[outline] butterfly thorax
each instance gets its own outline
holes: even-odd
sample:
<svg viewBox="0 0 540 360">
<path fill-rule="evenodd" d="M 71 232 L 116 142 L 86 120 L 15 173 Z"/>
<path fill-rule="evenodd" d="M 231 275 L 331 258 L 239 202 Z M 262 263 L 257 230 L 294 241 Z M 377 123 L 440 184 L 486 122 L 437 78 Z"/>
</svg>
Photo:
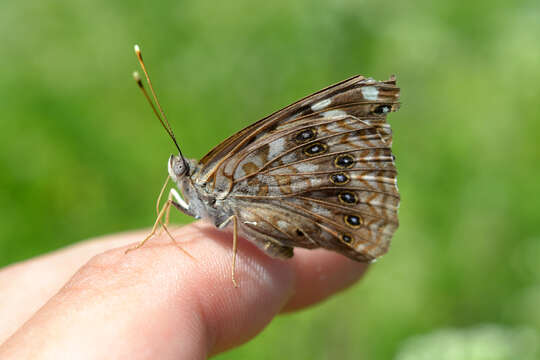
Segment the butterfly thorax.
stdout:
<svg viewBox="0 0 540 360">
<path fill-rule="evenodd" d="M 171 179 L 175 182 L 188 206 L 186 213 L 198 219 L 209 219 L 217 226 L 222 224 L 232 215 L 232 211 L 225 200 L 217 193 L 213 191 L 209 191 L 205 184 L 199 184 L 194 180 L 198 171 L 197 161 L 192 159 L 183 159 L 178 156 L 172 155 L 169 160 L 168 169 Z"/>
</svg>

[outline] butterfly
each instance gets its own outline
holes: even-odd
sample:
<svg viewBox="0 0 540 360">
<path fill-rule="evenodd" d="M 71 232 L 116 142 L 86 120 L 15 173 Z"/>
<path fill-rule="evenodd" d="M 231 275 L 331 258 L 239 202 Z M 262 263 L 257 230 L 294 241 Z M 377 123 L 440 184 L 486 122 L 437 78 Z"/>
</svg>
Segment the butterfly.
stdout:
<svg viewBox="0 0 540 360">
<path fill-rule="evenodd" d="M 337 252 L 357 261 L 370 262 L 387 252 L 392 237 L 398 226 L 397 214 L 400 198 L 396 180 L 395 158 L 391 151 L 392 131 L 386 120 L 387 114 L 398 110 L 400 92 L 394 75 L 384 82 L 358 75 L 316 92 L 258 121 L 234 134 L 215 147 L 199 161 L 184 158 L 154 91 L 137 45 L 135 49 L 159 112 L 144 89 L 140 76 L 135 75 L 136 80 L 159 119 L 178 149 L 178 155 L 171 155 L 168 161 L 168 174 L 181 192 L 182 196 L 173 188 L 170 192 L 168 201 L 159 214 L 151 234 L 136 247 L 141 246 L 154 234 L 163 216 L 167 216 L 171 205 L 191 217 L 209 219 L 220 229 L 231 223 L 233 227 L 233 253 L 236 254 L 238 236 L 244 236 L 272 257 L 292 258 L 294 247 L 323 248 Z M 235 285 L 234 273 L 235 259 L 233 255 L 232 278 Z"/>
</svg>

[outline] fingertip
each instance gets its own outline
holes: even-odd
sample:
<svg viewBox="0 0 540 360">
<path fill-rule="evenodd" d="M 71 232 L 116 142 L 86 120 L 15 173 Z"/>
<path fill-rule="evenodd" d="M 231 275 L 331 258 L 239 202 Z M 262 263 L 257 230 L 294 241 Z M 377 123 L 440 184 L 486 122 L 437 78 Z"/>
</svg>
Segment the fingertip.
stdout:
<svg viewBox="0 0 540 360">
<path fill-rule="evenodd" d="M 15 337 L 16 341 L 37 344 L 33 336 L 46 328 L 48 333 L 63 338 L 55 339 L 49 336 L 42 346 L 54 346 L 56 351 L 62 351 L 62 343 L 95 352 L 100 352 L 91 344 L 101 344 L 103 349 L 114 347 L 121 358 L 134 358 L 142 349 L 156 358 L 177 357 L 205 357 L 243 343 L 257 334 L 281 311 L 292 311 L 320 301 L 350 285 L 362 275 L 368 265 L 354 262 L 339 254 L 321 250 L 295 249 L 295 256 L 288 260 L 272 259 L 244 238 L 239 240 L 236 277 L 238 287 L 234 286 L 231 276 L 232 252 L 232 234 L 228 231 L 222 231 L 205 222 L 198 222 L 184 227 L 170 230 L 177 241 L 175 245 L 165 234 L 155 237 L 142 247 L 126 254 L 126 250 L 145 237 L 146 232 L 121 234 L 97 241 L 100 247 L 106 247 L 106 242 L 125 245 L 95 256 L 73 276 L 60 292 L 39 311 Z M 187 256 L 178 246 L 192 255 L 195 260 Z M 105 320 L 108 327 L 102 328 Z"/>
</svg>

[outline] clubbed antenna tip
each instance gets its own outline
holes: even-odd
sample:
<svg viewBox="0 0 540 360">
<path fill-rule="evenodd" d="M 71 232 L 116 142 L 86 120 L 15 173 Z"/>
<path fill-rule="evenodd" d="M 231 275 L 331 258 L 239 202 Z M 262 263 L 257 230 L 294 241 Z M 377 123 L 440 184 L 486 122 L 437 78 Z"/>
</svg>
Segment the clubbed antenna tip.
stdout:
<svg viewBox="0 0 540 360">
<path fill-rule="evenodd" d="M 134 80 L 135 80 L 139 87 L 143 87 L 142 81 L 139 73 L 140 72 L 134 71 L 132 75 L 133 75 Z"/>
</svg>

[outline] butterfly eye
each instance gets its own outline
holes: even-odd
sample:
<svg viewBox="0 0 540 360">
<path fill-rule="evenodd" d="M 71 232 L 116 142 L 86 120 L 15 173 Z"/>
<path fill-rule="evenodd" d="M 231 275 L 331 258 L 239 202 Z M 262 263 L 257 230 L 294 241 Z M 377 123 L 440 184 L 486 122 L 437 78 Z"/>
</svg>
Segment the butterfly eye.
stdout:
<svg viewBox="0 0 540 360">
<path fill-rule="evenodd" d="M 328 146 L 322 143 L 318 142 L 313 144 L 312 144 L 304 148 L 304 154 L 309 155 L 307 156 L 312 156 L 326 152 Z"/>
<path fill-rule="evenodd" d="M 350 155 L 341 155 L 336 158 L 334 163 L 336 167 L 341 168 L 351 168 L 354 164 L 354 158 Z"/>
<path fill-rule="evenodd" d="M 351 227 L 356 228 L 360 227 L 362 224 L 362 220 L 360 217 L 353 215 L 346 215 L 344 218 L 345 223 Z"/>
<path fill-rule="evenodd" d="M 350 245 L 351 244 L 353 239 L 352 238 L 351 236 L 347 234 L 344 234 L 340 236 L 340 240 L 348 245 Z"/>
<path fill-rule="evenodd" d="M 337 185 L 341 185 L 346 184 L 350 181 L 350 178 L 344 173 L 339 173 L 335 174 L 332 174 L 330 177 L 331 182 Z"/>
<path fill-rule="evenodd" d="M 172 155 L 171 155 L 168 162 L 168 170 L 169 174 L 175 181 L 189 173 L 189 166 L 188 164 L 183 157 Z"/>
<path fill-rule="evenodd" d="M 315 138 L 316 134 L 316 133 L 314 129 L 306 129 L 298 133 L 294 136 L 294 138 L 298 143 L 302 143 Z"/>
<path fill-rule="evenodd" d="M 391 105 L 378 105 L 373 111 L 373 113 L 378 114 L 385 114 L 391 111 L 392 107 Z"/>
<path fill-rule="evenodd" d="M 303 237 L 304 235 L 304 233 L 299 229 L 296 230 L 296 235 L 300 237 Z"/>
<path fill-rule="evenodd" d="M 345 191 L 339 193 L 338 197 L 340 201 L 341 202 L 345 204 L 356 204 L 358 201 L 358 199 L 355 193 L 347 191 Z"/>
</svg>

